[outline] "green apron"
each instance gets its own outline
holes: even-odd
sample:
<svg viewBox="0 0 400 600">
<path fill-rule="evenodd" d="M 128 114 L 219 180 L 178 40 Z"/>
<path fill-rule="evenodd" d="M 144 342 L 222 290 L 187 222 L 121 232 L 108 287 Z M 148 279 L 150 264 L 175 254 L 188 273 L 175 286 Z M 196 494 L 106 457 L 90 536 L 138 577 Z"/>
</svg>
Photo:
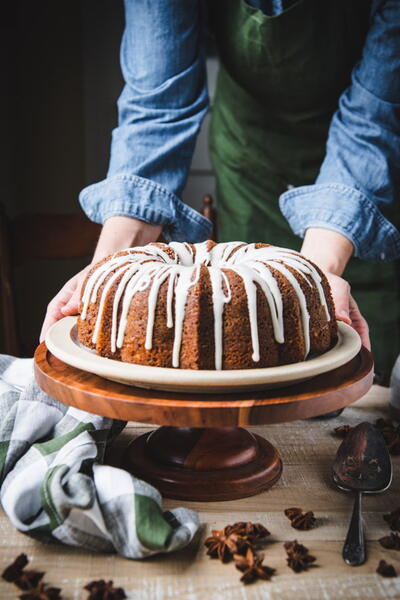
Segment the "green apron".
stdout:
<svg viewBox="0 0 400 600">
<path fill-rule="evenodd" d="M 370 2 L 363 0 L 300 0 L 278 16 L 270 17 L 241 0 L 220 0 L 210 4 L 211 23 L 214 30 L 222 64 L 219 74 L 211 124 L 210 151 L 217 182 L 218 224 L 219 241 L 242 240 L 248 242 L 262 241 L 299 250 L 301 239 L 294 235 L 279 208 L 279 196 L 290 188 L 314 183 L 324 157 L 329 125 L 340 95 L 350 82 L 351 72 L 361 54 L 369 24 Z M 400 296 L 399 263 L 375 264 L 352 259 L 344 275 L 352 286 L 353 294 L 369 324 L 377 370 L 389 371 L 400 351 Z"/>
</svg>

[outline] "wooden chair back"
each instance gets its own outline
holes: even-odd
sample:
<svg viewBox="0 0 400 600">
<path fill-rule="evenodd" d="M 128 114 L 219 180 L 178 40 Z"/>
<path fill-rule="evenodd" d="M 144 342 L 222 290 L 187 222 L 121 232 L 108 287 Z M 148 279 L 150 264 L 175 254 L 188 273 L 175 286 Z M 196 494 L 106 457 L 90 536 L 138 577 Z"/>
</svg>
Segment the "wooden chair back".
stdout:
<svg viewBox="0 0 400 600">
<path fill-rule="evenodd" d="M 3 351 L 8 354 L 19 356 L 23 353 L 23 346 L 20 332 L 18 330 L 18 323 L 16 307 L 16 296 L 17 292 L 14 280 L 14 268 L 38 259 L 71 259 L 89 256 L 93 253 L 101 229 L 100 225 L 92 222 L 83 214 L 23 214 L 13 219 L 7 218 L 4 210 L 0 210 L 0 294 Z"/>
<path fill-rule="evenodd" d="M 83 258 L 93 254 L 101 228 L 101 226 L 89 220 L 83 213 L 77 214 L 23 214 L 13 219 L 8 219 L 0 204 L 0 321 L 2 332 L 2 347 L 0 351 L 15 356 L 20 356 L 23 352 L 22 336 L 18 329 L 18 323 L 16 307 L 16 293 L 13 273 L 15 268 L 26 263 L 31 260 L 44 259 L 66 259 Z M 201 212 L 213 222 L 215 232 L 215 221 L 216 215 L 211 196 L 207 195 L 203 199 L 203 208 Z"/>
</svg>

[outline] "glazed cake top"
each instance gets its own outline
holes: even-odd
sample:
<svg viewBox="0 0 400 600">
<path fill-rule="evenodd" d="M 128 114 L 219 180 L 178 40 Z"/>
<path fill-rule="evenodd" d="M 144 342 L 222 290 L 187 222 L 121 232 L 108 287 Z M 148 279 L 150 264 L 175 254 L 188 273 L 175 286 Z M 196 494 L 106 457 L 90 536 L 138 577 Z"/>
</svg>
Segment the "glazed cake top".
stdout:
<svg viewBox="0 0 400 600">
<path fill-rule="evenodd" d="M 179 367 L 179 360 L 186 303 L 189 291 L 199 280 L 201 265 L 208 269 L 211 283 L 214 319 L 215 369 L 222 369 L 223 341 L 223 306 L 231 301 L 231 290 L 226 272 L 232 270 L 241 277 L 246 292 L 253 351 L 252 358 L 256 363 L 260 359 L 257 314 L 257 287 L 262 291 L 268 303 L 276 342 L 283 343 L 285 339 L 282 296 L 274 273 L 279 272 L 288 282 L 299 301 L 306 350 L 304 359 L 309 354 L 310 345 L 309 315 L 305 296 L 299 283 L 292 270 L 299 274 L 309 286 L 316 288 L 328 322 L 330 316 L 320 274 L 311 262 L 297 252 L 289 249 L 268 245 L 233 242 L 216 244 L 210 240 L 199 244 L 172 242 L 168 244 L 152 243 L 145 246 L 132 248 L 116 253 L 94 268 L 86 282 L 82 294 L 82 308 L 81 319 L 85 320 L 89 304 L 99 301 L 99 308 L 93 335 L 95 344 L 100 330 L 107 294 L 116 283 L 116 290 L 113 301 L 111 332 L 111 349 L 113 353 L 123 345 L 128 313 L 132 299 L 137 292 L 149 289 L 148 300 L 148 315 L 145 348 L 151 350 L 157 297 L 162 283 L 168 282 L 166 307 L 168 327 L 174 327 L 172 361 L 173 367 Z"/>
</svg>

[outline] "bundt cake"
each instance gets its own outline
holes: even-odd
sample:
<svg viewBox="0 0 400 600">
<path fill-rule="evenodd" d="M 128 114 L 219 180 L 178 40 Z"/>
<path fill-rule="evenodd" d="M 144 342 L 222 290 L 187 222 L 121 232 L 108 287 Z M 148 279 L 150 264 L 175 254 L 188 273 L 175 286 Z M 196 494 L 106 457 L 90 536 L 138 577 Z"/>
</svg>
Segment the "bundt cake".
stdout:
<svg viewBox="0 0 400 600">
<path fill-rule="evenodd" d="M 80 343 L 102 356 L 136 364 L 189 369 L 243 369 L 274 366 L 297 362 L 326 351 L 335 343 L 337 332 L 334 307 L 327 279 L 317 266 L 295 251 L 264 244 L 246 244 L 241 242 L 219 243 L 208 241 L 200 244 L 173 242 L 169 244 L 154 243 L 121 251 L 100 261 L 89 271 L 82 289 L 78 334 Z"/>
</svg>

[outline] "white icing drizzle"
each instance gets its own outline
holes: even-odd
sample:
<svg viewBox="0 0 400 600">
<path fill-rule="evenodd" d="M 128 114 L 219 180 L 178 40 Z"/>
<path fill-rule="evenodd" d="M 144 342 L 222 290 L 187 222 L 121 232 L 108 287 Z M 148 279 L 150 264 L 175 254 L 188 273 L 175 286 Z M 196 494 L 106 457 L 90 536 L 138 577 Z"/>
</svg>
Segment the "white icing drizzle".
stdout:
<svg viewBox="0 0 400 600">
<path fill-rule="evenodd" d="M 177 242 L 171 242 L 168 246 L 175 251 L 179 264 L 186 266 L 191 266 L 194 264 L 193 257 L 193 251 L 190 244 Z"/>
<path fill-rule="evenodd" d="M 215 368 L 218 370 L 222 369 L 223 343 L 223 316 L 224 304 L 230 302 L 231 298 L 231 291 L 228 279 L 223 270 L 217 267 L 212 266 L 208 268 L 212 287 L 212 295 L 214 319 L 214 330 L 215 352 Z M 228 293 L 224 293 L 224 283 Z"/>
<path fill-rule="evenodd" d="M 130 267 L 124 266 L 116 271 L 110 278 L 104 288 L 101 298 L 99 309 L 92 340 L 94 344 L 97 342 L 98 335 L 100 330 L 100 326 L 103 318 L 103 314 L 107 297 L 110 290 L 115 283 L 121 275 L 121 273 L 128 269 Z M 112 339 L 111 344 L 112 344 L 113 340 Z"/>
<path fill-rule="evenodd" d="M 198 281 L 200 273 L 200 266 L 198 265 L 191 268 L 180 268 L 178 274 L 179 275 L 175 290 L 175 315 L 174 338 L 172 357 L 172 367 L 179 367 L 179 362 L 181 343 L 183 331 L 183 324 L 185 313 L 186 302 L 189 289 L 195 285 Z"/>
<path fill-rule="evenodd" d="M 279 343 L 284 343 L 283 312 L 283 303 L 281 294 L 276 280 L 269 268 L 262 263 L 254 262 L 248 262 L 248 267 L 252 269 L 261 276 L 256 278 L 252 276 L 254 281 L 259 284 L 267 299 L 271 315 L 275 339 Z"/>
<path fill-rule="evenodd" d="M 136 266 L 128 266 L 127 270 L 123 276 L 117 288 L 113 304 L 112 319 L 111 342 L 111 350 L 114 354 L 117 348 L 116 343 L 118 323 L 117 322 L 117 318 L 120 300 L 130 279 L 131 279 Z M 96 321 L 100 321 L 99 316 Z"/>
<path fill-rule="evenodd" d="M 153 283 L 150 290 L 148 298 L 148 315 L 146 332 L 145 349 L 151 350 L 152 346 L 153 330 L 154 326 L 155 314 L 157 299 L 159 290 L 162 283 L 166 280 L 169 275 L 169 266 L 165 266 L 158 271 L 155 275 L 153 279 Z"/>
<path fill-rule="evenodd" d="M 186 306 L 189 290 L 199 282 L 201 265 L 207 267 L 211 284 L 214 321 L 215 369 L 223 369 L 223 320 L 224 306 L 231 301 L 232 294 L 228 276 L 229 271 L 233 271 L 242 278 L 247 300 L 253 353 L 252 360 L 257 363 L 260 359 L 260 353 L 257 314 L 257 288 L 261 289 L 267 301 L 271 316 L 274 336 L 277 343 L 284 343 L 284 321 L 282 297 L 277 280 L 271 268 L 282 274 L 291 286 L 299 302 L 306 357 L 310 350 L 309 314 L 305 295 L 293 271 L 298 274 L 311 288 L 314 283 L 328 322 L 330 318 L 327 302 L 319 273 L 309 261 L 293 250 L 271 246 L 256 248 L 255 244 L 246 244 L 237 241 L 213 245 L 209 242 L 194 244 L 171 242 L 169 246 L 153 244 L 129 249 L 112 257 L 93 271 L 86 282 L 83 293 L 81 319 L 86 320 L 90 304 L 97 303 L 97 297 L 100 292 L 99 306 L 94 327 L 92 341 L 96 345 L 104 317 L 107 300 L 112 288 L 116 288 L 112 303 L 110 346 L 113 353 L 123 345 L 131 303 L 136 293 L 150 288 L 147 301 L 148 311 L 145 342 L 147 351 L 152 348 L 157 301 L 161 285 L 168 281 L 166 300 L 166 323 L 168 328 L 174 328 L 172 363 L 174 367 L 179 367 L 180 355 Z"/>
<path fill-rule="evenodd" d="M 305 354 L 304 358 L 306 358 L 309 352 L 310 348 L 310 342 L 309 323 L 310 317 L 307 309 L 307 305 L 305 296 L 302 290 L 300 285 L 297 280 L 291 272 L 281 263 L 277 261 L 273 261 L 273 267 L 282 273 L 293 287 L 299 300 L 301 313 L 301 317 L 303 329 L 303 333 L 305 345 Z"/>
<path fill-rule="evenodd" d="M 202 264 L 207 266 L 211 264 L 211 257 L 210 253 L 208 249 L 209 243 L 207 240 L 206 242 L 200 243 L 195 245 L 196 250 L 195 257 L 195 263 L 198 264 Z"/>
<path fill-rule="evenodd" d="M 255 362 L 260 361 L 258 327 L 257 314 L 257 289 L 255 284 L 256 276 L 251 269 L 246 266 L 239 266 L 239 265 L 231 268 L 232 270 L 239 274 L 242 278 L 247 296 L 247 300 L 252 343 L 253 350 L 252 359 Z"/>
<path fill-rule="evenodd" d="M 173 325 L 173 320 L 172 307 L 175 288 L 177 273 L 175 270 L 174 272 L 170 274 L 168 286 L 167 297 L 167 327 L 172 329 Z"/>
</svg>

